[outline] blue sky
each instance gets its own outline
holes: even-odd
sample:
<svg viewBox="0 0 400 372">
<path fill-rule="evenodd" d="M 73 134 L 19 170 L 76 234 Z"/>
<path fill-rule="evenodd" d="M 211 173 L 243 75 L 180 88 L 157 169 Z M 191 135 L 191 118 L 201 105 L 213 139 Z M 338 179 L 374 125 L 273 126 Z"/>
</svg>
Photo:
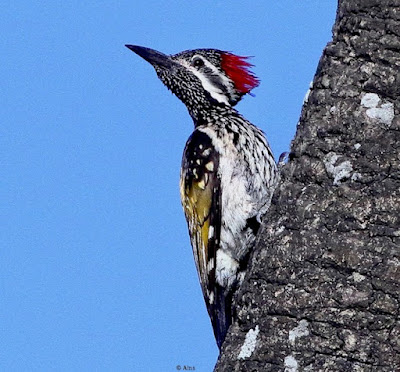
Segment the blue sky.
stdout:
<svg viewBox="0 0 400 372">
<path fill-rule="evenodd" d="M 127 43 L 147 46 L 169 54 L 200 47 L 213 47 L 255 57 L 252 61 L 262 84 L 254 91 L 255 97 L 246 97 L 237 107 L 242 114 L 265 131 L 276 157 L 288 148 L 294 134 L 304 96 L 312 79 L 323 48 L 330 39 L 337 1 L 330 0 L 278 1 L 159 1 L 143 0 L 114 2 L 68 1 L 3 2 L 0 6 L 1 83 L 0 94 L 0 170 L 1 174 L 0 199 L 1 216 L 0 233 L 0 369 L 11 371 L 81 370 L 174 371 L 177 365 L 194 366 L 197 371 L 210 371 L 214 365 L 218 354 L 198 282 L 179 196 L 179 172 L 182 150 L 192 130 L 192 122 L 183 104 L 159 82 L 151 66 L 123 46 Z"/>
</svg>

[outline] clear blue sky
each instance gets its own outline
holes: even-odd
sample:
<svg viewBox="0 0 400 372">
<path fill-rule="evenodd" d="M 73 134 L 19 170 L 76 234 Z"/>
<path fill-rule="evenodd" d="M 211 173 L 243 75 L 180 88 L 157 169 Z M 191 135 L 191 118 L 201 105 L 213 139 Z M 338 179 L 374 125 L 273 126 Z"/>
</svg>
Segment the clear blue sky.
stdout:
<svg viewBox="0 0 400 372">
<path fill-rule="evenodd" d="M 211 371 L 218 354 L 198 282 L 179 196 L 179 169 L 183 147 L 192 130 L 192 122 L 183 104 L 159 82 L 151 66 L 123 46 L 128 43 L 146 46 L 168 53 L 201 47 L 213 47 L 256 57 L 252 60 L 262 85 L 238 105 L 239 111 L 266 132 L 276 157 L 288 148 L 294 134 L 304 96 L 312 79 L 323 48 L 330 39 L 336 8 L 335 0 L 228 1 L 216 0 L 190 1 L 165 1 L 138 0 L 114 1 L 3 1 L 0 7 L 0 121 L 0 235 L 0 371 L 80 371 L 175 371 L 175 365 L 195 366 L 196 371 Z"/>
</svg>

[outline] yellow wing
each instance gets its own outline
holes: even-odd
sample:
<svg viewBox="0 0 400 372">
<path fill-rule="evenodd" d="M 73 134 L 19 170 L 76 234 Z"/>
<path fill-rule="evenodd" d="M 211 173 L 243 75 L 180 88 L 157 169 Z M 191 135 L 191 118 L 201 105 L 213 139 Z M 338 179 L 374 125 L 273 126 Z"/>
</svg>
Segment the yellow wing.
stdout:
<svg viewBox="0 0 400 372">
<path fill-rule="evenodd" d="M 180 189 L 182 203 L 187 221 L 195 260 L 202 289 L 209 313 L 215 296 L 215 257 L 219 242 L 221 225 L 221 212 L 220 199 L 221 195 L 220 182 L 217 172 L 219 163 L 219 156 L 213 146 L 210 137 L 200 130 L 196 130 L 189 139 L 186 145 L 182 162 Z"/>
<path fill-rule="evenodd" d="M 223 287 L 217 282 L 216 277 L 217 253 L 220 248 L 222 223 L 221 217 L 222 213 L 221 196 L 223 192 L 218 171 L 220 155 L 214 147 L 211 138 L 198 127 L 187 142 L 183 156 L 180 186 L 181 198 L 189 230 L 193 252 L 204 297 L 218 346 L 220 349 L 229 327 L 232 322 L 232 298 L 235 287 Z"/>
</svg>

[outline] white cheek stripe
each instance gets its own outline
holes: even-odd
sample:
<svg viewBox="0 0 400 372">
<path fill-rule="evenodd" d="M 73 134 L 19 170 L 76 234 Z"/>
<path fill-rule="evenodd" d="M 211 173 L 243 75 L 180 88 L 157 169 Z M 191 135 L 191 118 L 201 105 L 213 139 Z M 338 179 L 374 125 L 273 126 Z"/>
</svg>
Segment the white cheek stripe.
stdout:
<svg viewBox="0 0 400 372">
<path fill-rule="evenodd" d="M 221 103 L 223 103 L 229 106 L 230 106 L 226 96 L 224 95 L 220 89 L 211 84 L 207 78 L 198 71 L 196 70 L 191 71 L 198 77 L 202 84 L 204 89 L 216 100 Z"/>
<path fill-rule="evenodd" d="M 222 81 L 224 85 L 228 87 L 232 86 L 232 82 L 231 81 L 225 74 L 221 74 L 221 73 L 217 68 L 217 67 L 212 64 L 207 60 L 203 58 L 203 60 L 206 66 L 213 71 L 213 74 L 217 75 Z"/>
<path fill-rule="evenodd" d="M 219 88 L 210 83 L 206 76 L 205 76 L 194 67 L 189 64 L 186 60 L 180 60 L 179 62 L 185 67 L 191 71 L 201 82 L 203 87 L 211 96 L 213 98 L 219 102 L 224 104 L 230 107 L 230 105 L 226 96 Z M 215 66 L 214 66 L 208 61 L 201 56 L 197 56 L 202 59 L 207 67 L 211 69 L 214 73 L 222 78 L 224 84 L 229 86 L 230 82 L 229 79 L 220 73 Z"/>
</svg>

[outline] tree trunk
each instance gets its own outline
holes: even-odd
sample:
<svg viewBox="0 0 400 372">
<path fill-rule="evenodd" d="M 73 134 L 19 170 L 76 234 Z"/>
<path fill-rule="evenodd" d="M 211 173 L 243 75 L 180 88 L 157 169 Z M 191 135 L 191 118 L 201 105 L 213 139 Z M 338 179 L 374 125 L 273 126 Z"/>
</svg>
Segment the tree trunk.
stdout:
<svg viewBox="0 0 400 372">
<path fill-rule="evenodd" d="M 222 348 L 215 371 L 400 371 L 400 294 L 400 101 L 400 0 L 340 0 L 333 32 L 333 41 L 327 45 L 320 62 L 292 144 L 290 160 L 283 168 L 281 181 L 276 190 L 245 280 L 237 296 L 235 321 Z"/>
</svg>

